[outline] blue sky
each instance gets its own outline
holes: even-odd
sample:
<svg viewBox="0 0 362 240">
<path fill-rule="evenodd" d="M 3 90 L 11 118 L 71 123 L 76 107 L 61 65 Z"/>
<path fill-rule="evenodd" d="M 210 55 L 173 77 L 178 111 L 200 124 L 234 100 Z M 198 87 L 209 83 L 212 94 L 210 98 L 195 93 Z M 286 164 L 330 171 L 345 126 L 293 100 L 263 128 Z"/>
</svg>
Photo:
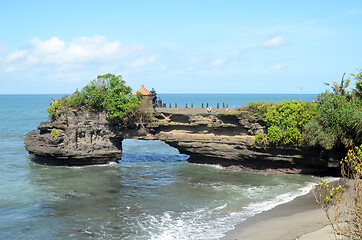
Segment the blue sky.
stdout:
<svg viewBox="0 0 362 240">
<path fill-rule="evenodd" d="M 123 76 L 127 84 L 136 90 L 143 84 L 148 88 L 154 87 L 159 93 L 300 93 L 303 86 L 303 93 L 319 93 L 326 89 L 324 82 L 340 81 L 343 73 L 356 73 L 362 66 L 362 1 L 335 1 L 331 0 L 307 1 L 211 1 L 156 1 L 108 1 L 65 1 L 20 1 L 0 0 L 0 94 L 71 93 L 77 88 L 81 89 L 98 75 L 109 73 Z"/>
</svg>

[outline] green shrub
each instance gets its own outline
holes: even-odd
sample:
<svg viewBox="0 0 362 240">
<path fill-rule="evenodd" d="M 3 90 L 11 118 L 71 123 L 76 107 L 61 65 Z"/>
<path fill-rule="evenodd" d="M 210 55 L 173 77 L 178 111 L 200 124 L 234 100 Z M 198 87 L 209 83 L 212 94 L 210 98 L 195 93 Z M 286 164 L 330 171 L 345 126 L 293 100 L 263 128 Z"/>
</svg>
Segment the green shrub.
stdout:
<svg viewBox="0 0 362 240">
<path fill-rule="evenodd" d="M 47 110 L 50 115 L 51 119 L 55 120 L 56 119 L 58 118 L 58 115 L 56 111 L 61 107 L 61 102 L 59 101 L 56 102 L 50 105 L 47 109 Z"/>
<path fill-rule="evenodd" d="M 346 95 L 327 93 L 319 94 L 318 105 L 318 112 L 317 117 L 305 125 L 305 139 L 311 146 L 319 145 L 327 149 L 331 149 L 334 147 L 342 147 L 349 148 L 362 143 L 362 101 L 358 98 L 354 98 L 350 95 Z"/>
<path fill-rule="evenodd" d="M 254 142 L 254 146 L 258 145 L 261 146 L 266 146 L 270 144 L 277 146 L 278 145 L 286 145 L 300 143 L 304 132 L 304 127 L 312 118 L 316 116 L 317 104 L 312 102 L 293 101 L 285 101 L 287 100 L 278 103 L 268 102 L 254 102 L 240 108 L 239 111 L 247 111 L 253 113 L 257 117 L 264 120 L 267 125 L 267 134 L 260 133 L 255 136 Z"/>
<path fill-rule="evenodd" d="M 269 108 L 270 107 L 274 104 L 276 103 L 272 102 L 268 102 L 265 101 L 261 102 L 251 102 L 237 109 L 240 111 L 247 111 L 251 113 L 255 116 L 259 118 L 265 118 L 265 116 Z"/>
<path fill-rule="evenodd" d="M 105 75 L 100 75 L 89 84 L 83 88 L 80 92 L 76 91 L 73 95 L 63 97 L 55 104 L 51 105 L 48 109 L 48 111 L 51 115 L 52 119 L 56 119 L 58 117 L 56 110 L 61 107 L 68 108 L 80 109 L 80 110 L 84 109 L 97 112 L 102 111 L 107 111 L 110 117 L 111 118 L 119 120 L 123 118 L 124 114 L 132 110 L 137 106 L 141 104 L 141 95 L 134 96 L 131 94 L 132 90 L 129 86 L 125 86 L 125 82 L 120 75 L 116 76 L 112 74 L 107 74 Z"/>
<path fill-rule="evenodd" d="M 254 142 L 254 147 L 257 146 L 259 146 L 266 147 L 269 143 L 267 134 L 260 132 L 255 135 Z"/>
<path fill-rule="evenodd" d="M 51 136 L 54 138 L 58 138 L 59 137 L 57 133 L 56 128 L 53 128 L 51 132 Z"/>
<path fill-rule="evenodd" d="M 268 128 L 268 134 L 267 134 L 269 143 L 274 145 L 285 144 L 293 144 L 298 143 L 302 136 L 305 124 L 313 117 L 316 115 L 317 107 L 316 103 L 311 102 L 293 101 L 295 100 L 289 101 L 285 100 L 279 103 L 276 103 L 269 107 L 265 116 L 265 120 L 267 124 Z"/>
<path fill-rule="evenodd" d="M 361 100 L 362 100 L 362 73 L 360 69 L 360 72 L 357 74 L 351 74 L 354 78 L 356 81 L 355 85 L 355 89 L 353 91 L 353 95 Z"/>
<path fill-rule="evenodd" d="M 62 104 L 63 105 L 67 108 L 73 108 L 77 109 L 81 108 L 84 104 L 84 95 L 77 91 L 69 97 L 67 96 L 61 98 L 60 100 Z"/>
<path fill-rule="evenodd" d="M 348 187 L 341 185 L 333 185 L 326 182 L 326 180 L 322 179 L 320 184 L 315 187 L 314 193 L 316 201 L 321 207 L 324 210 L 333 230 L 335 231 L 336 235 L 340 236 L 340 239 L 361 239 L 362 233 L 362 180 L 361 182 L 362 174 L 362 145 L 349 149 L 345 158 L 341 160 L 341 172 L 342 178 L 340 182 L 345 183 Z"/>
</svg>

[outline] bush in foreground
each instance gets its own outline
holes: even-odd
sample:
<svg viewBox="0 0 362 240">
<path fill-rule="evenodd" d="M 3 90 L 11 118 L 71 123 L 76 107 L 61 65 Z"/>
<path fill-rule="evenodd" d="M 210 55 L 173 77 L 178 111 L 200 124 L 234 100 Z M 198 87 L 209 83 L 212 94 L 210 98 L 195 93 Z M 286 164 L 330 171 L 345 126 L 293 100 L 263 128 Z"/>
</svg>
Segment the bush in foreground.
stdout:
<svg viewBox="0 0 362 240">
<path fill-rule="evenodd" d="M 362 176 L 362 145 L 349 150 L 346 157 L 341 162 L 341 170 L 343 182 L 345 182 L 351 188 L 347 191 L 345 187 L 341 185 L 333 186 L 322 179 L 320 184 L 316 186 L 314 193 L 317 202 L 325 212 L 329 220 L 333 229 L 338 235 L 347 237 L 350 239 L 361 239 L 362 233 L 362 184 L 361 180 Z"/>
</svg>

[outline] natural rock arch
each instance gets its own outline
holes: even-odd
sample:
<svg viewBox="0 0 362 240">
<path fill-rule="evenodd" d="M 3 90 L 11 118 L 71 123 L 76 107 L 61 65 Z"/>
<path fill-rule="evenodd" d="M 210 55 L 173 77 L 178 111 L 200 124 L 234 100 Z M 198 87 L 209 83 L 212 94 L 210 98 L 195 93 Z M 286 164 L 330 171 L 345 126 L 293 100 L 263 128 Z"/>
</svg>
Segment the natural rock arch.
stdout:
<svg viewBox="0 0 362 240">
<path fill-rule="evenodd" d="M 154 121 L 136 129 L 132 128 L 120 129 L 118 123 L 109 119 L 105 113 L 100 113 L 68 111 L 59 114 L 59 118 L 55 121 L 51 120 L 41 123 L 37 129 L 27 134 L 25 142 L 25 148 L 39 159 L 50 164 L 67 165 L 103 164 L 121 159 L 122 153 L 122 139 L 160 140 L 178 149 L 181 154 L 190 155 L 189 162 L 220 164 L 224 166 L 236 166 L 247 169 L 279 171 L 297 173 L 320 173 L 324 171 L 338 171 L 338 161 L 339 157 L 337 153 L 316 148 L 286 147 L 270 148 L 266 149 L 253 146 L 254 136 L 259 132 L 266 132 L 264 124 L 242 113 L 236 115 L 197 113 L 187 110 L 177 111 L 170 109 L 161 109 L 154 113 Z M 50 133 L 55 128 L 59 137 L 54 139 Z"/>
</svg>

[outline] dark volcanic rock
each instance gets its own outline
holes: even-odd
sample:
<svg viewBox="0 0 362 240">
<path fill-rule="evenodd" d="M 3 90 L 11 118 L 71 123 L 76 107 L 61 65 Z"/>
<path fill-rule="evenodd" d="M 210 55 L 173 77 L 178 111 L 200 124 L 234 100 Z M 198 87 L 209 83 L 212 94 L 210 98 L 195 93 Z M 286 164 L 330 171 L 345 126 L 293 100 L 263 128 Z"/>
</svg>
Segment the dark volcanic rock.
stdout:
<svg viewBox="0 0 362 240">
<path fill-rule="evenodd" d="M 56 121 L 49 120 L 40 124 L 37 129 L 28 133 L 25 140 L 25 147 L 32 155 L 36 156 L 38 161 L 49 164 L 62 165 L 77 165 L 104 164 L 113 161 L 120 160 L 122 155 L 122 136 L 119 131 L 118 124 L 110 122 L 105 113 L 82 112 L 72 111 L 58 113 L 59 117 Z M 50 134 L 54 127 L 56 129 L 58 137 L 55 138 Z"/>
<path fill-rule="evenodd" d="M 189 161 L 197 163 L 219 164 L 226 167 L 257 170 L 294 173 L 323 174 L 327 173 L 330 174 L 339 173 L 338 164 L 342 154 L 335 151 L 328 151 L 318 148 L 294 146 L 272 147 L 264 148 L 254 146 L 254 136 L 260 132 L 266 132 L 266 127 L 264 122 L 251 117 L 245 113 L 241 113 L 236 115 L 224 114 L 195 114 L 192 109 L 186 109 L 179 111 L 176 109 L 159 109 L 155 114 L 156 122 L 148 125 L 146 129 L 148 134 L 141 135 L 132 133 L 132 131 L 124 133 L 124 138 L 153 139 L 161 140 L 176 148 L 182 153 L 190 156 Z"/>
<path fill-rule="evenodd" d="M 255 135 L 260 132 L 267 132 L 264 122 L 253 118 L 246 113 L 241 113 L 237 115 L 227 114 L 207 114 L 206 110 L 196 109 L 158 109 L 154 114 L 154 122 L 143 125 L 138 129 L 118 129 L 118 123 L 110 121 L 105 113 L 97 113 L 71 111 L 59 113 L 59 118 L 55 121 L 50 120 L 39 125 L 38 129 L 26 134 L 25 146 L 29 153 L 35 155 L 40 161 L 52 164 L 63 165 L 77 165 L 100 164 L 121 159 L 122 151 L 122 139 L 127 138 L 150 140 L 161 140 L 178 149 L 180 153 L 190 155 L 189 162 L 200 163 L 219 164 L 226 167 L 279 172 L 319 174 L 338 172 L 338 161 L 343 154 L 336 151 L 328 151 L 318 148 L 301 147 L 297 146 L 260 148 L 253 145 Z M 55 138 L 50 135 L 53 128 L 57 129 L 59 137 Z"/>
</svg>

